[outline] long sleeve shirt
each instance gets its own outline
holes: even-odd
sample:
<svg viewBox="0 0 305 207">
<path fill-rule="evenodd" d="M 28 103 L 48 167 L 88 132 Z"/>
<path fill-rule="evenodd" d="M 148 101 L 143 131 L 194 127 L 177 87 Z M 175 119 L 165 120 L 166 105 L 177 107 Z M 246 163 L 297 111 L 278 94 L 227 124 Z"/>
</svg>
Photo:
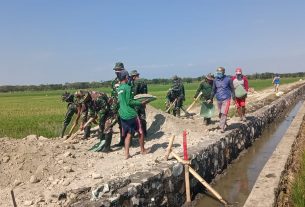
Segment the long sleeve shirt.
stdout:
<svg viewBox="0 0 305 207">
<path fill-rule="evenodd" d="M 131 86 L 126 83 L 123 83 L 122 85 L 121 83 L 117 90 L 118 91 L 119 107 L 119 114 L 121 119 L 128 120 L 137 117 L 137 113 L 134 107 L 139 106 L 140 106 L 143 104 L 139 101 L 134 99 L 133 96 L 131 89 Z"/>
<path fill-rule="evenodd" d="M 211 95 L 211 99 L 213 99 L 216 94 L 216 99 L 219 101 L 223 101 L 231 98 L 235 99 L 235 95 L 234 88 L 232 80 L 227 76 L 222 77 L 224 78 L 215 78 L 213 82 L 213 86 Z"/>
</svg>

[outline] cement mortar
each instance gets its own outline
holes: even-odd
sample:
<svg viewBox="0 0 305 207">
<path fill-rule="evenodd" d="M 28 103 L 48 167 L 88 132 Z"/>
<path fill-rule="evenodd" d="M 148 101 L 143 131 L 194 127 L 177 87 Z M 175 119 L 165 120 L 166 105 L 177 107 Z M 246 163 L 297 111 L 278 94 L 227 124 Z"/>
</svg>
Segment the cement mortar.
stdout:
<svg viewBox="0 0 305 207">
<path fill-rule="evenodd" d="M 94 207 L 109 206 L 182 206 L 185 201 L 184 174 L 182 165 L 174 161 L 169 161 L 165 163 L 163 162 L 146 172 L 138 172 L 128 177 L 116 179 L 106 183 L 102 183 L 97 187 L 90 187 L 62 193 L 61 199 L 67 199 L 66 205 L 71 206 L 90 206 Z M 259 137 L 264 129 L 289 107 L 297 101 L 299 97 L 305 93 L 305 84 L 300 87 L 293 90 L 273 103 L 258 110 L 254 113 L 248 115 L 248 119 L 247 123 L 236 123 L 229 127 L 231 130 L 220 136 L 215 136 L 206 142 L 201 142 L 196 146 L 189 148 L 189 157 L 192 166 L 206 181 L 211 182 L 217 174 L 221 174 L 234 159 L 236 159 L 241 152 L 251 146 L 257 137 Z M 203 189 L 196 179 L 191 177 L 191 184 L 192 196 Z"/>
</svg>

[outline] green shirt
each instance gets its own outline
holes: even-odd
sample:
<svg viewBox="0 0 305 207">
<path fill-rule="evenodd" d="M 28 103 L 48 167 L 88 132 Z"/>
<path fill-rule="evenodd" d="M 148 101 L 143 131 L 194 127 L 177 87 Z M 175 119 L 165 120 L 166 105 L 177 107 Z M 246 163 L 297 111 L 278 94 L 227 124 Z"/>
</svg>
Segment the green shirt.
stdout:
<svg viewBox="0 0 305 207">
<path fill-rule="evenodd" d="M 118 94 L 119 104 L 119 112 L 120 118 L 124 119 L 125 120 L 133 119 L 133 118 L 137 117 L 137 113 L 135 109 L 133 108 L 136 106 L 140 106 L 141 104 L 141 102 L 137 100 L 134 99 L 133 96 L 131 89 L 131 86 L 126 83 L 123 83 L 122 85 L 121 83 L 117 90 Z"/>
</svg>

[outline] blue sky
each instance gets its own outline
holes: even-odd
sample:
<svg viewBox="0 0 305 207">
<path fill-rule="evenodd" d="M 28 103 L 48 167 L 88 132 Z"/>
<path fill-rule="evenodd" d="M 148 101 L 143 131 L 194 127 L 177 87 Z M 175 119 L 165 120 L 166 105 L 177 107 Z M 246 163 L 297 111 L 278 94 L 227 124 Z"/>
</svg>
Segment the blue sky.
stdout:
<svg viewBox="0 0 305 207">
<path fill-rule="evenodd" d="M 109 80 L 115 76 L 112 69 L 116 61 L 123 61 L 127 70 L 137 69 L 142 77 L 149 78 L 170 77 L 176 74 L 183 77 L 196 77 L 213 71 L 219 66 L 224 66 L 229 74 L 233 73 L 236 67 L 242 67 L 245 74 L 251 74 L 257 72 L 292 72 L 305 71 L 305 1 L 301 0 L 238 0 L 234 1 L 222 0 L 215 1 L 183 0 L 123 0 L 119 1 L 115 0 L 84 1 L 78 0 L 0 0 L 0 85 L 13 84 L 38 84 Z"/>
</svg>

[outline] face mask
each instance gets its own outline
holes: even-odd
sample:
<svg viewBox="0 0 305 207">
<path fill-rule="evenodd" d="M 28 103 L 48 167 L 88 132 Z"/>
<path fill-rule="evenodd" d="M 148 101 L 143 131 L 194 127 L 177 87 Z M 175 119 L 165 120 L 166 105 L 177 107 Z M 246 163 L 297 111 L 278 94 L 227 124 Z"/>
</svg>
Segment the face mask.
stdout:
<svg viewBox="0 0 305 207">
<path fill-rule="evenodd" d="M 237 79 L 241 79 L 242 78 L 242 74 L 237 74 Z"/>
<path fill-rule="evenodd" d="M 216 72 L 215 75 L 215 77 L 221 79 L 224 75 L 224 74 L 220 72 Z"/>
</svg>

